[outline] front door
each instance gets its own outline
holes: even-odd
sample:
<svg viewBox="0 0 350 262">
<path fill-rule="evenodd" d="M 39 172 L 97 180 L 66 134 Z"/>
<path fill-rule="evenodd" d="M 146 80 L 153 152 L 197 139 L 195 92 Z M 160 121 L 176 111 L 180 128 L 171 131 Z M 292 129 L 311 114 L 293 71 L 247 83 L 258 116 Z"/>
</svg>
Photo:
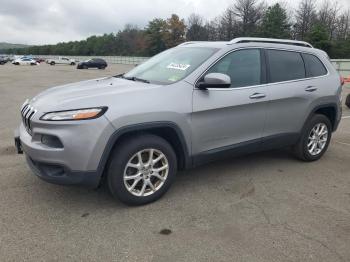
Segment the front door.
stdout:
<svg viewBox="0 0 350 262">
<path fill-rule="evenodd" d="M 262 136 L 266 115 L 266 108 L 268 100 L 266 86 L 264 84 L 266 80 L 265 71 L 263 65 L 263 55 L 260 49 L 242 49 L 232 52 L 225 56 L 205 73 L 222 73 L 231 77 L 231 87 L 227 88 L 209 88 L 206 90 L 195 89 L 193 93 L 192 140 L 193 141 L 192 148 L 194 155 L 209 155 L 227 149 L 254 144 L 258 145 Z"/>
</svg>

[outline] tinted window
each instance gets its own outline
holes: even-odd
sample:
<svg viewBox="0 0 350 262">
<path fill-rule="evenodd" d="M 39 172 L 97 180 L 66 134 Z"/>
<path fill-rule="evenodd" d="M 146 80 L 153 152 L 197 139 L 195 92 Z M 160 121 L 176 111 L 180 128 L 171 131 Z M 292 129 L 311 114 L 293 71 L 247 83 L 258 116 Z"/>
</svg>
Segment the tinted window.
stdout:
<svg viewBox="0 0 350 262">
<path fill-rule="evenodd" d="M 249 49 L 245 50 L 241 50 L 233 52 L 229 54 L 223 58 L 212 67 L 207 73 L 222 73 L 230 76 L 231 80 L 231 87 L 241 87 L 248 86 L 257 85 L 261 83 L 261 64 L 260 51 L 257 49 Z"/>
<path fill-rule="evenodd" d="M 278 82 L 292 80 L 305 78 L 305 69 L 303 60 L 300 54 L 296 52 L 283 51 L 277 50 L 267 50 L 269 67 L 270 73 L 270 82 Z"/>
<path fill-rule="evenodd" d="M 327 74 L 327 70 L 326 69 L 322 63 L 316 56 L 308 54 L 303 54 L 303 56 L 306 68 L 307 75 L 308 77 L 312 77 L 321 76 Z"/>
</svg>

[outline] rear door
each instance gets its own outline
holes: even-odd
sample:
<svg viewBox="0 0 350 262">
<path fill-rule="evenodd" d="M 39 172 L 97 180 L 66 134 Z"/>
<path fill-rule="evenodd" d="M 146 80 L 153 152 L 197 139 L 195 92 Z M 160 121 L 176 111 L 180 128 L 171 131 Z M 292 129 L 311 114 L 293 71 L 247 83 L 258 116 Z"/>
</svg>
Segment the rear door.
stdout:
<svg viewBox="0 0 350 262">
<path fill-rule="evenodd" d="M 266 126 L 264 132 L 264 137 L 268 139 L 277 139 L 281 146 L 285 144 L 292 144 L 298 139 L 299 133 L 309 113 L 310 108 L 318 93 L 318 87 L 319 83 L 317 83 L 309 77 L 305 67 L 303 56 L 301 53 L 294 51 L 271 49 L 266 49 L 266 53 L 268 69 L 268 87 L 269 101 L 267 109 L 267 113 Z"/>
<path fill-rule="evenodd" d="M 195 89 L 193 95 L 192 137 L 194 155 L 207 155 L 213 152 L 232 148 L 236 146 L 259 142 L 261 137 L 265 120 L 267 102 L 265 80 L 265 68 L 263 65 L 263 55 L 260 49 L 240 49 L 229 53 L 213 66 L 205 73 L 221 73 L 229 75 L 232 83 L 230 88 L 209 88 L 206 90 Z"/>
</svg>

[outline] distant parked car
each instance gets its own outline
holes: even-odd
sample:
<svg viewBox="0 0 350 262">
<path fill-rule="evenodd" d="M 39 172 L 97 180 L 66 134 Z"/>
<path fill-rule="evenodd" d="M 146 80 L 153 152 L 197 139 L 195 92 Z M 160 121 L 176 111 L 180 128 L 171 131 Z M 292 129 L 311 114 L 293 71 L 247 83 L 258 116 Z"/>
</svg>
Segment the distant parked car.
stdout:
<svg viewBox="0 0 350 262">
<path fill-rule="evenodd" d="M 5 58 L 7 57 L 0 57 L 0 65 L 3 65 L 7 63 L 9 61 Z"/>
<path fill-rule="evenodd" d="M 94 58 L 83 62 L 81 62 L 77 65 L 77 69 L 85 69 L 92 68 L 105 69 L 107 66 L 107 62 L 105 60 L 98 58 Z"/>
<path fill-rule="evenodd" d="M 35 57 L 34 60 L 38 62 L 38 63 L 45 62 L 45 59 L 39 57 Z"/>
<path fill-rule="evenodd" d="M 350 107 L 350 94 L 348 95 L 347 95 L 346 99 L 345 104 L 349 109 Z"/>
<path fill-rule="evenodd" d="M 13 61 L 12 64 L 17 65 L 38 65 L 39 63 L 32 58 L 26 57 L 21 57 L 23 58 L 19 58 Z"/>
<path fill-rule="evenodd" d="M 70 59 L 66 57 L 60 57 L 57 59 L 48 59 L 47 58 L 46 63 L 51 65 L 62 64 L 71 65 L 75 65 L 77 61 L 73 59 Z"/>
</svg>

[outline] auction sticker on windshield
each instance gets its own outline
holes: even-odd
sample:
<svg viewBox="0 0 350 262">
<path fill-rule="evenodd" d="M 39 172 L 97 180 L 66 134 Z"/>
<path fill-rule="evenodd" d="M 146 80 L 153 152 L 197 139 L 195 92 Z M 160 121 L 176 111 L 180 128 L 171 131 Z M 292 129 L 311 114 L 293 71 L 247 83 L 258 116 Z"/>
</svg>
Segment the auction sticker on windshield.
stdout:
<svg viewBox="0 0 350 262">
<path fill-rule="evenodd" d="M 181 70 L 183 71 L 187 70 L 190 66 L 189 64 L 183 64 L 171 63 L 166 67 L 169 69 Z"/>
</svg>

